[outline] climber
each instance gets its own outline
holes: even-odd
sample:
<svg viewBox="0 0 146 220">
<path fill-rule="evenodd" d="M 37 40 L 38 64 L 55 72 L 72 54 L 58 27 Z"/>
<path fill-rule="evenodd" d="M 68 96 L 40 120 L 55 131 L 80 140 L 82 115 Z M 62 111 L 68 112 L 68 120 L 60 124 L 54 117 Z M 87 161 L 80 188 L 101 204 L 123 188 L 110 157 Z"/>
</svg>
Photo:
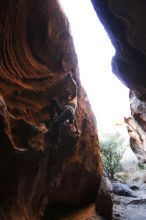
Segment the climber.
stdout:
<svg viewBox="0 0 146 220">
<path fill-rule="evenodd" d="M 52 129 L 52 141 L 54 145 L 58 145 L 60 140 L 60 135 L 61 125 L 63 125 L 65 123 L 72 124 L 72 125 L 74 124 L 76 131 L 72 132 L 72 136 L 73 135 L 79 136 L 79 132 L 77 123 L 75 120 L 75 116 L 77 105 L 77 87 L 76 83 L 72 77 L 71 73 L 70 75 L 69 73 L 69 80 L 67 76 L 66 80 L 70 81 L 69 82 L 67 85 L 66 92 L 66 96 L 64 97 L 65 101 L 65 103 L 64 107 L 61 107 L 57 99 L 52 99 L 51 101 L 48 109 L 50 117 L 53 122 L 52 126 L 49 127 L 49 126 L 47 123 L 46 126 L 50 132 Z"/>
</svg>

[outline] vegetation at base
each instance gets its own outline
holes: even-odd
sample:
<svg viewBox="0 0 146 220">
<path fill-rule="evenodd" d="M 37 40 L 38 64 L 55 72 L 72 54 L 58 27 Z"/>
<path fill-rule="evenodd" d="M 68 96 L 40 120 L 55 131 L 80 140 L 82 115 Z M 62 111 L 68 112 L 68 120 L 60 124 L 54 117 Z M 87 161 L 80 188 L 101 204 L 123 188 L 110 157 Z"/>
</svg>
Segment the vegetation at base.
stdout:
<svg viewBox="0 0 146 220">
<path fill-rule="evenodd" d="M 114 180 L 114 179 L 125 182 L 130 183 L 136 183 L 139 185 L 143 184 L 145 182 L 146 184 L 146 164 L 133 160 L 127 162 L 129 163 L 124 162 L 123 164 L 122 160 L 124 157 L 124 152 L 130 147 L 127 143 L 126 145 L 125 137 L 120 134 L 118 132 L 114 133 L 111 133 L 105 134 L 100 137 L 101 157 L 103 163 L 104 169 L 110 180 Z"/>
<path fill-rule="evenodd" d="M 110 180 L 112 180 L 115 178 L 115 174 L 123 170 L 121 162 L 121 160 L 125 150 L 124 141 L 124 137 L 123 137 L 118 133 L 114 133 L 116 134 L 107 134 L 102 137 L 101 137 L 100 141 L 101 151 L 101 158 L 103 162 L 103 164 L 105 171 L 107 174 Z"/>
</svg>

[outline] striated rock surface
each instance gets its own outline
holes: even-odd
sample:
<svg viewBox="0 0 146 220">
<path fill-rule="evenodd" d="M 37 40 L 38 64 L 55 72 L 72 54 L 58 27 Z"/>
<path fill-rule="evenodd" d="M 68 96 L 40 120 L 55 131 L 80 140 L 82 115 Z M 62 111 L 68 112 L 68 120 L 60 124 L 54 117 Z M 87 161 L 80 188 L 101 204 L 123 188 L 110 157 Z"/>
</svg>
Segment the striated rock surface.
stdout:
<svg viewBox="0 0 146 220">
<path fill-rule="evenodd" d="M 9 220 L 19 218 L 36 219 L 36 216 L 46 216 L 50 204 L 58 203 L 60 204 L 78 207 L 82 205 L 87 204 L 95 198 L 100 184 L 102 173 L 102 167 L 99 154 L 99 145 L 95 120 L 89 104 L 88 99 L 81 85 L 79 76 L 77 59 L 69 29 L 69 24 L 57 0 L 1 0 L 0 9 L 1 14 L 0 25 L 0 143 L 0 194 L 1 218 L 3 220 L 6 212 Z M 146 78 L 146 47 L 145 38 L 146 34 L 145 23 L 145 18 L 146 4 L 145 0 L 129 0 L 125 1 L 121 0 L 91 0 L 100 19 L 106 29 L 113 44 L 116 50 L 116 53 L 112 61 L 113 71 L 117 76 L 127 87 L 131 89 L 131 110 L 133 118 L 128 119 L 131 144 L 139 159 L 145 162 L 145 128 Z M 66 132 L 62 132 L 60 147 L 56 148 L 47 147 L 46 138 L 46 134 L 42 122 L 48 118 L 47 106 L 52 98 L 57 98 L 62 105 L 64 105 L 64 97 L 68 91 L 68 81 L 67 77 L 70 70 L 73 74 L 73 77 L 77 84 L 78 88 L 77 99 L 78 97 L 77 120 L 81 133 L 79 139 L 74 139 Z"/>
<path fill-rule="evenodd" d="M 0 192 L 1 220 L 6 215 L 9 220 L 15 219 L 35 219 L 40 216 L 45 216 L 50 204 L 56 203 L 70 206 L 79 207 L 89 203 L 95 199 L 99 187 L 102 174 L 102 167 L 99 153 L 99 145 L 96 127 L 95 119 L 90 107 L 87 97 L 81 85 L 79 76 L 77 59 L 69 29 L 69 24 L 57 0 L 1 0 L 0 9 L 1 14 L 0 27 L 0 93 L 1 97 L 0 102 Z M 52 98 L 57 98 L 62 105 L 64 105 L 64 97 L 67 93 L 69 77 L 67 78 L 69 70 L 73 73 L 73 77 L 77 84 L 78 90 L 77 98 L 78 104 L 76 115 L 77 122 L 81 133 L 79 139 L 74 139 L 66 132 L 62 132 L 61 142 L 58 148 L 48 147 L 46 143 L 46 134 L 41 123 L 49 117 L 46 108 Z"/>
</svg>

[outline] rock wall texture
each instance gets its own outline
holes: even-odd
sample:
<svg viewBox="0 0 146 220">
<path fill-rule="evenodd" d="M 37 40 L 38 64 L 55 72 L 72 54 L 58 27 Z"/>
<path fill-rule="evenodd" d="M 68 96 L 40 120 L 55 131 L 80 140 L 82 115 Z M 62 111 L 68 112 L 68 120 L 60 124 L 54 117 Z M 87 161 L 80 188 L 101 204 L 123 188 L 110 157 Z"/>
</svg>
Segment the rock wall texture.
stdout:
<svg viewBox="0 0 146 220">
<path fill-rule="evenodd" d="M 0 7 L 1 18 L 0 21 L 0 208 L 0 219 L 4 220 L 6 217 L 10 220 L 15 219 L 36 219 L 43 218 L 46 214 L 50 204 L 56 203 L 70 206 L 79 207 L 84 205 L 95 199 L 100 184 L 102 173 L 102 167 L 100 158 L 99 145 L 95 119 L 90 107 L 86 94 L 81 86 L 78 69 L 77 57 L 74 48 L 68 22 L 57 0 L 1 0 Z M 64 97 L 67 92 L 69 79 L 67 73 L 71 71 L 77 86 L 77 91 L 78 107 L 76 113 L 77 122 L 81 133 L 78 139 L 73 138 L 67 133 L 67 129 L 62 133 L 60 145 L 56 148 L 47 146 L 46 139 L 46 134 L 43 129 L 41 123 L 48 118 L 47 106 L 52 98 L 57 98 L 62 105 L 64 105 Z"/>
<path fill-rule="evenodd" d="M 96 209 L 99 214 L 104 217 L 108 220 L 112 219 L 113 215 L 113 192 L 112 194 L 113 189 L 112 185 L 107 176 L 104 170 L 103 173 L 103 174 L 99 190 L 97 195 L 96 202 Z"/>
<path fill-rule="evenodd" d="M 127 125 L 127 129 L 129 134 L 130 140 L 130 144 L 131 148 L 141 162 L 146 163 L 146 123 L 146 103 L 138 99 L 133 91 L 130 91 L 130 101 L 131 113 L 131 117 L 125 118 L 125 121 Z"/>
<path fill-rule="evenodd" d="M 112 69 L 114 73 L 131 91 L 131 97 L 130 95 L 131 103 L 131 112 L 133 120 L 136 122 L 137 131 L 142 129 L 143 134 L 145 137 L 145 116 L 145 112 L 144 107 L 146 103 L 146 41 L 145 43 L 146 36 L 145 21 L 146 1 L 144 0 L 140 1 L 136 0 L 125 0 L 127 1 L 119 0 L 91 0 L 93 4 L 99 18 L 102 23 L 107 31 L 112 43 L 116 49 L 116 53 L 112 60 Z M 134 141 L 138 142 L 133 147 L 133 136 L 130 135 L 131 148 L 134 149 L 136 154 L 138 153 L 138 158 L 144 161 L 146 160 L 145 153 L 140 156 L 141 152 L 145 152 L 145 143 L 138 140 L 139 138 Z M 135 135 L 135 138 L 139 136 Z"/>
<path fill-rule="evenodd" d="M 87 204 L 95 198 L 100 184 L 102 173 L 102 167 L 100 159 L 99 144 L 94 116 L 92 112 L 85 92 L 81 85 L 79 76 L 77 58 L 69 28 L 69 24 L 57 0 L 1 0 L 0 7 L 1 16 L 0 23 L 0 195 L 1 219 L 5 219 L 6 213 L 9 220 L 26 218 L 30 220 L 42 218 L 46 219 L 50 204 L 58 203 L 62 205 L 67 205 L 77 207 Z M 136 125 L 142 130 L 133 127 L 131 128 L 139 132 L 133 139 L 133 130 L 130 135 L 131 146 L 140 159 L 145 163 L 145 139 L 141 135 L 145 135 L 146 74 L 146 47 L 145 38 L 146 34 L 145 25 L 145 18 L 146 4 L 145 0 L 137 1 L 139 0 L 91 0 L 98 16 L 106 29 L 113 44 L 116 50 L 116 53 L 112 61 L 112 65 L 113 71 L 124 84 L 131 89 L 131 106 L 132 120 L 136 121 Z M 49 133 L 46 140 L 46 134 L 42 122 L 48 118 L 47 106 L 52 98 L 57 98 L 62 105 L 64 105 L 64 96 L 68 93 L 68 84 L 70 80 L 68 76 L 68 72 L 72 72 L 73 77 L 77 85 L 77 91 L 78 107 L 76 112 L 76 116 L 79 128 L 81 132 L 79 138 L 74 138 L 69 135 L 66 127 L 62 132 L 61 141 L 58 148 L 48 147 L 49 137 Z M 98 199 L 97 199 L 96 207 L 98 211 Z M 128 123 L 131 119 L 127 119 Z M 72 90 L 71 85 L 69 89 Z"/>
</svg>

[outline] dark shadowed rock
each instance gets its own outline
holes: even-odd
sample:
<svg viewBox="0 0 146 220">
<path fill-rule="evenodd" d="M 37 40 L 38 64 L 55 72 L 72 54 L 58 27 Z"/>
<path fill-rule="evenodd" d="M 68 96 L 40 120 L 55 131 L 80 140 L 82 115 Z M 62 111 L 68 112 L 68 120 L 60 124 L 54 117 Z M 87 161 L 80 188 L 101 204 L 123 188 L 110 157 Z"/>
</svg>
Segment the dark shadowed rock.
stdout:
<svg viewBox="0 0 146 220">
<path fill-rule="evenodd" d="M 137 185 L 133 184 L 129 184 L 129 188 L 135 191 L 140 190 L 140 189 Z"/>
<path fill-rule="evenodd" d="M 113 207 L 112 189 L 112 185 L 107 176 L 105 172 L 104 171 L 102 178 L 100 187 L 97 195 L 96 204 L 96 209 L 99 214 L 104 217 L 108 220 L 111 220 L 112 219 Z"/>
<path fill-rule="evenodd" d="M 130 197 L 137 197 L 137 194 L 132 190 L 131 190 L 127 184 L 117 182 L 113 182 L 112 184 L 113 188 L 113 193 L 119 195 Z"/>
<path fill-rule="evenodd" d="M 138 198 L 140 199 L 136 199 L 129 202 L 128 204 L 137 204 L 135 205 L 142 204 L 146 204 L 146 199 Z"/>
<path fill-rule="evenodd" d="M 146 6 L 146 2 L 143 0 L 142 1 L 132 0 L 125 1 L 121 0 L 91 0 L 94 6 L 96 12 L 100 20 L 104 26 L 110 38 L 112 43 L 116 50 L 116 52 L 112 60 L 112 70 L 115 75 L 131 90 L 130 94 L 131 110 L 132 115 L 137 124 L 137 131 L 133 130 L 132 138 L 130 133 L 130 143 L 132 150 L 134 147 L 136 154 L 140 160 L 144 162 L 146 161 L 145 148 L 145 140 L 139 140 L 143 135 L 137 133 L 139 128 L 141 134 L 142 129 L 145 137 L 146 127 L 146 113 L 145 109 L 146 101 L 146 45 L 145 38 L 146 34 L 145 23 L 146 13 L 145 15 Z"/>
</svg>

